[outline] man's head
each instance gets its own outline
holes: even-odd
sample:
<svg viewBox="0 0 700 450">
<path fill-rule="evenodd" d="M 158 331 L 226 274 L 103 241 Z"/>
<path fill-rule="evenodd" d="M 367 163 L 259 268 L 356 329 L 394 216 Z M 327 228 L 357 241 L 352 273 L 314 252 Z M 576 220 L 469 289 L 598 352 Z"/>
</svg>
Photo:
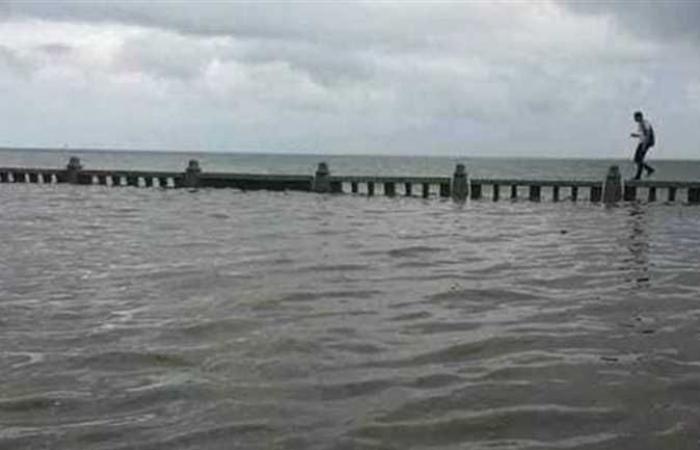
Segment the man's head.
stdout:
<svg viewBox="0 0 700 450">
<path fill-rule="evenodd" d="M 636 111 L 633 116 L 635 121 L 637 122 L 641 122 L 643 119 L 643 115 L 641 111 Z"/>
</svg>

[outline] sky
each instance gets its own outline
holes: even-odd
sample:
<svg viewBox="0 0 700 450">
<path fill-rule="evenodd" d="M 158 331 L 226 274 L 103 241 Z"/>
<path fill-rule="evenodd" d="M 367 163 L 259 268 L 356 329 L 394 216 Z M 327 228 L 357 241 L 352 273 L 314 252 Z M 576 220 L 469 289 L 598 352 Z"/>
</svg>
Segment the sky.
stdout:
<svg viewBox="0 0 700 450">
<path fill-rule="evenodd" d="M 352 2 L 320 1 L 198 2 L 132 1 L 30 1 L 0 0 L 0 146 L 342 154 L 390 154 L 526 157 L 629 158 L 634 149 L 632 112 L 642 110 L 654 126 L 657 142 L 653 157 L 668 159 L 700 159 L 700 2 L 689 0 L 630 0 L 612 1 L 538 0 L 437 2 L 397 1 Z"/>
</svg>

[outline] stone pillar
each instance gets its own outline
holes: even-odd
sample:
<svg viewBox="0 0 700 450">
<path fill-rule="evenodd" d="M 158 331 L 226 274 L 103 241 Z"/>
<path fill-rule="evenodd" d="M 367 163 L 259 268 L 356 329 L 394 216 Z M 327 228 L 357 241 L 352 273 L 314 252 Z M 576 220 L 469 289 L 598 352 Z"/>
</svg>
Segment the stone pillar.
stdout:
<svg viewBox="0 0 700 450">
<path fill-rule="evenodd" d="M 79 180 L 79 172 L 81 171 L 82 167 L 79 157 L 70 157 L 69 162 L 66 167 L 66 182 L 70 184 L 78 184 Z"/>
<path fill-rule="evenodd" d="M 609 204 L 616 203 L 622 200 L 623 191 L 622 190 L 622 181 L 620 171 L 618 165 L 614 165 L 609 168 L 603 187 L 602 199 L 604 204 Z"/>
<path fill-rule="evenodd" d="M 312 189 L 315 192 L 321 193 L 325 193 L 330 192 L 331 188 L 330 183 L 330 172 L 328 166 L 326 162 L 319 163 L 314 177 Z"/>
<path fill-rule="evenodd" d="M 201 169 L 198 161 L 193 159 L 189 161 L 188 166 L 186 169 L 184 176 L 184 187 L 195 188 L 199 186 L 200 175 L 201 173 Z"/>
<path fill-rule="evenodd" d="M 648 201 L 651 202 L 655 202 L 657 198 L 656 189 L 657 188 L 652 186 L 648 188 Z"/>
<path fill-rule="evenodd" d="M 464 164 L 457 164 L 455 170 L 452 180 L 452 196 L 455 201 L 462 201 L 466 200 L 469 194 L 469 186 L 467 182 L 467 176 Z"/>
</svg>

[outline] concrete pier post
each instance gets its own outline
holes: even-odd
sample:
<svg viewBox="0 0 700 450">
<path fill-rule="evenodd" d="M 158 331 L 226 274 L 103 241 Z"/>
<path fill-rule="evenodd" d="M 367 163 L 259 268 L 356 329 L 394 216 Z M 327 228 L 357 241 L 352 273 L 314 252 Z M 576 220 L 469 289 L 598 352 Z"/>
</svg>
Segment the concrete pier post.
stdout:
<svg viewBox="0 0 700 450">
<path fill-rule="evenodd" d="M 578 199 L 578 187 L 576 186 L 571 186 L 570 190 L 571 192 L 571 200 L 573 201 L 577 201 Z"/>
<path fill-rule="evenodd" d="M 636 199 L 636 187 L 634 186 L 625 185 L 623 191 L 623 199 L 626 201 L 635 201 Z"/>
<path fill-rule="evenodd" d="M 358 183 L 354 181 L 352 182 L 351 183 L 351 192 L 354 194 L 358 193 Z"/>
<path fill-rule="evenodd" d="M 648 201 L 651 202 L 655 202 L 657 198 L 657 196 L 656 187 L 652 187 L 654 186 L 648 188 Z"/>
<path fill-rule="evenodd" d="M 511 185 L 510 188 L 511 193 L 510 198 L 513 200 L 517 199 L 518 191 L 518 186 L 516 185 Z"/>
<path fill-rule="evenodd" d="M 539 202 L 541 198 L 541 187 L 537 185 L 533 185 L 529 186 L 529 199 L 530 201 Z"/>
<path fill-rule="evenodd" d="M 453 175 L 452 182 L 451 190 L 452 196 L 455 201 L 462 201 L 466 200 L 469 194 L 469 186 L 467 182 L 467 176 L 465 166 L 464 164 L 457 164 Z"/>
<path fill-rule="evenodd" d="M 184 187 L 195 188 L 199 186 L 200 177 L 201 173 L 201 169 L 198 161 L 193 159 L 189 161 L 188 166 L 184 174 Z"/>
<path fill-rule="evenodd" d="M 494 184 L 496 185 L 493 185 L 493 201 L 499 201 L 500 197 L 500 187 L 498 184 Z"/>
<path fill-rule="evenodd" d="M 552 189 L 552 198 L 554 202 L 558 202 L 560 199 L 560 187 L 555 185 Z"/>
<path fill-rule="evenodd" d="M 448 183 L 441 183 L 439 186 L 439 193 L 440 197 L 446 198 L 451 196 L 450 189 L 452 184 Z"/>
<path fill-rule="evenodd" d="M 405 196 L 410 197 L 412 196 L 412 183 L 408 182 L 407 181 L 404 185 Z"/>
<path fill-rule="evenodd" d="M 469 184 L 470 196 L 471 200 L 477 200 L 481 199 L 482 195 L 482 186 L 481 184 L 473 183 L 473 182 Z"/>
<path fill-rule="evenodd" d="M 330 173 L 327 162 L 320 162 L 317 167 L 314 177 L 312 189 L 314 192 L 321 193 L 326 193 L 330 192 L 331 188 L 330 183 Z"/>
<path fill-rule="evenodd" d="M 394 197 L 396 193 L 395 183 L 393 182 L 385 182 L 384 185 L 384 194 L 388 197 Z"/>
<path fill-rule="evenodd" d="M 422 183 L 422 198 L 428 198 L 430 194 L 430 184 L 428 183 Z"/>
<path fill-rule="evenodd" d="M 602 198 L 604 204 L 609 204 L 616 203 L 622 200 L 623 193 L 622 186 L 622 180 L 620 171 L 618 165 L 612 165 L 609 169 L 604 182 Z"/>
<path fill-rule="evenodd" d="M 83 169 L 79 158 L 74 156 L 69 158 L 69 162 L 66 167 L 66 182 L 70 184 L 79 184 L 79 172 Z"/>
<path fill-rule="evenodd" d="M 677 189 L 676 187 L 669 187 L 668 190 L 668 202 L 675 202 Z"/>
</svg>

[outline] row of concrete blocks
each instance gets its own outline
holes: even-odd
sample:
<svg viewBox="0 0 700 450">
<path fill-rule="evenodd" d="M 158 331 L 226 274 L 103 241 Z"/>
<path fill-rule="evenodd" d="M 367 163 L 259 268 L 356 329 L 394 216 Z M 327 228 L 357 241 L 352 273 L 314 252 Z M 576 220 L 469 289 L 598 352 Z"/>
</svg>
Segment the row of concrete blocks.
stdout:
<svg viewBox="0 0 700 450">
<path fill-rule="evenodd" d="M 185 178 L 187 178 L 187 172 L 178 174 L 164 175 L 160 173 L 145 173 L 135 174 L 131 171 L 100 171 L 96 174 L 83 170 L 79 158 L 73 156 L 64 170 L 52 169 L 4 168 L 0 170 L 0 183 L 20 183 L 53 184 L 63 183 L 81 185 L 90 185 L 95 184 L 100 185 L 146 187 L 185 187 Z M 199 169 L 195 167 L 195 173 Z"/>
<path fill-rule="evenodd" d="M 23 182 L 40 183 L 98 184 L 115 186 L 182 187 L 196 188 L 212 186 L 211 178 L 204 178 L 198 161 L 192 159 L 183 173 L 157 174 L 143 173 L 139 175 L 97 170 L 97 176 L 83 169 L 78 157 L 72 157 L 65 170 L 17 169 L 15 173 L 0 171 L 0 182 Z M 342 193 L 344 184 L 350 186 L 350 192 L 359 193 L 359 185 L 364 184 L 368 196 L 375 196 L 375 184 L 383 185 L 384 196 L 395 196 L 397 181 L 391 181 L 386 177 L 332 177 L 327 163 L 321 162 L 314 175 L 305 181 L 283 184 L 257 175 L 255 180 L 242 185 L 260 189 L 277 189 L 286 188 L 323 193 Z M 439 197 L 451 197 L 457 201 L 482 198 L 482 185 L 490 185 L 493 201 L 501 198 L 500 186 L 510 186 L 510 199 L 518 198 L 518 180 L 469 180 L 464 164 L 457 164 L 452 178 L 433 178 L 431 182 L 426 182 L 426 178 L 406 178 L 403 182 L 405 196 L 413 196 L 413 188 L 415 184 L 421 185 L 423 198 L 430 197 L 431 185 L 439 185 Z M 624 184 L 618 166 L 611 166 L 604 180 L 599 183 L 589 183 L 585 186 L 590 189 L 589 201 L 608 203 L 637 200 L 637 186 Z M 541 201 L 543 184 L 551 187 L 552 201 L 559 201 L 561 189 L 569 187 L 571 200 L 578 201 L 580 183 L 563 181 L 559 183 L 527 181 L 528 197 L 531 201 Z M 688 203 L 700 203 L 700 187 L 687 187 Z M 666 183 L 667 201 L 675 201 L 678 188 Z M 234 183 L 229 180 L 213 187 L 241 186 L 240 174 L 218 174 L 224 176 L 233 175 L 240 178 Z M 657 187 L 650 185 L 646 187 L 649 201 L 657 201 Z M 217 174 L 205 174 L 209 177 Z"/>
<path fill-rule="evenodd" d="M 477 200 L 483 198 L 482 186 L 490 184 L 493 201 L 498 201 L 501 197 L 501 186 L 510 186 L 510 199 L 518 199 L 518 182 L 514 180 L 500 184 L 496 181 L 481 180 L 475 181 L 468 178 L 465 166 L 457 163 L 452 179 L 439 184 L 439 197 L 451 197 L 457 201 L 464 201 L 468 199 Z M 611 204 L 623 201 L 633 201 L 637 199 L 637 186 L 625 184 L 622 179 L 620 171 L 618 166 L 610 166 L 604 181 L 586 186 L 590 191 L 589 200 L 593 202 L 600 202 Z M 344 193 L 342 182 L 331 177 L 327 163 L 320 163 L 314 178 L 313 191 L 323 193 Z M 576 202 L 579 197 L 579 186 L 574 182 L 561 181 L 561 184 L 545 183 L 551 187 L 551 197 L 554 202 L 560 201 L 562 188 L 569 188 L 569 199 Z M 527 182 L 529 201 L 541 201 L 543 185 Z M 692 187 L 687 189 L 688 203 L 700 203 L 700 188 Z M 396 181 L 383 181 L 384 195 L 391 197 L 396 195 Z M 678 188 L 673 186 L 667 186 L 667 201 L 672 202 L 676 201 Z M 648 185 L 647 190 L 648 195 L 647 200 L 651 202 L 657 201 L 657 187 Z M 375 181 L 363 181 L 366 187 L 366 195 L 371 196 L 375 195 Z M 413 196 L 413 182 L 404 182 L 404 192 L 406 196 Z M 426 198 L 430 196 L 430 183 L 422 183 L 422 197 Z M 351 193 L 359 193 L 359 181 L 349 181 Z M 352 177 L 342 177 L 346 179 Z"/>
<path fill-rule="evenodd" d="M 130 176 L 117 174 L 101 175 L 84 175 L 75 178 L 77 182 L 71 183 L 69 177 L 65 172 L 31 171 L 18 171 L 16 172 L 0 172 L 0 183 L 18 183 L 49 184 L 68 183 L 72 184 L 112 186 L 155 187 L 167 188 L 172 187 L 180 187 L 177 182 L 181 179 L 177 177 L 137 176 Z"/>
</svg>

